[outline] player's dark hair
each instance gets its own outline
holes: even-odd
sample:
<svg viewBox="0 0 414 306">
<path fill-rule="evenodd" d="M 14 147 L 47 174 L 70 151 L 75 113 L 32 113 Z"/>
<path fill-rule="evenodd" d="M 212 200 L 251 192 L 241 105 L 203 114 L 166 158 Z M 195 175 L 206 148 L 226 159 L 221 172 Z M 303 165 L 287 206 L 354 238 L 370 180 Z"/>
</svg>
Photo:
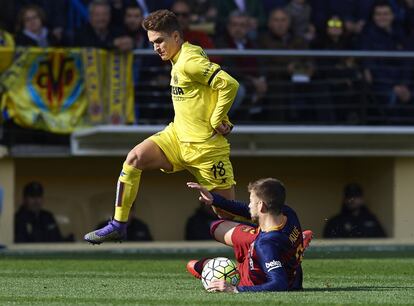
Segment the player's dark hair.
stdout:
<svg viewBox="0 0 414 306">
<path fill-rule="evenodd" d="M 282 206 L 285 204 L 286 195 L 286 191 L 283 183 L 276 179 L 272 178 L 264 178 L 248 184 L 248 191 L 253 193 L 261 200 L 265 202 L 270 212 L 277 215 L 281 213 Z"/>
<path fill-rule="evenodd" d="M 176 15 L 172 12 L 168 10 L 157 10 L 152 13 L 146 17 L 143 21 L 142 25 L 145 30 L 148 31 L 164 32 L 171 35 L 174 31 L 178 31 L 182 37 L 182 31 L 178 22 Z"/>
</svg>

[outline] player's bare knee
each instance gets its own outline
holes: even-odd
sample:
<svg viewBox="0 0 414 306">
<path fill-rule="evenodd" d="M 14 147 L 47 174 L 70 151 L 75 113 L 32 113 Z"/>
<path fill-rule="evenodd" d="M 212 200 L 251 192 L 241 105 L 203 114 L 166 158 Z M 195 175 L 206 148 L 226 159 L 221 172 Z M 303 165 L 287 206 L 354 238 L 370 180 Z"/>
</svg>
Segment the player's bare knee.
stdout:
<svg viewBox="0 0 414 306">
<path fill-rule="evenodd" d="M 229 246 L 233 245 L 231 237 L 234 229 L 239 223 L 234 222 L 226 220 L 219 220 L 212 223 L 211 227 L 210 227 L 213 238 L 219 242 L 220 242 Z"/>
<path fill-rule="evenodd" d="M 225 221 L 226 220 L 215 220 L 217 221 L 213 221 L 210 225 L 210 232 L 211 236 L 217 240 L 215 237 L 215 232 L 218 227 L 221 223 Z"/>
<path fill-rule="evenodd" d="M 139 169 L 143 170 L 145 167 L 145 157 L 142 151 L 136 148 L 135 148 L 129 152 L 126 159 L 126 163 L 138 169 Z"/>
</svg>

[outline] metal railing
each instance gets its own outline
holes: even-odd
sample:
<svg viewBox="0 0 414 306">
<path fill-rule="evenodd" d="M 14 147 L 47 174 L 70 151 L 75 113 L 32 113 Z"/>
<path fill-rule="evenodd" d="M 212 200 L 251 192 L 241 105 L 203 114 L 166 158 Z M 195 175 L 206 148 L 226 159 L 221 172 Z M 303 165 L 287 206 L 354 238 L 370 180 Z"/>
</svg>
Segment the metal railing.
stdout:
<svg viewBox="0 0 414 306">
<path fill-rule="evenodd" d="M 231 111 L 231 117 L 237 124 L 255 124 L 296 125 L 301 124 L 322 125 L 414 125 L 414 107 L 410 91 L 414 90 L 413 74 L 414 52 L 358 51 L 294 50 L 252 50 L 210 49 L 205 52 L 240 82 L 241 88 Z M 136 85 L 136 99 L 138 123 L 164 123 L 172 118 L 173 112 L 169 89 L 170 67 L 169 63 L 162 63 L 152 49 L 135 50 L 137 80 Z M 258 90 L 257 80 L 265 80 L 265 90 Z M 395 90 L 394 86 L 405 86 L 403 90 Z"/>
</svg>

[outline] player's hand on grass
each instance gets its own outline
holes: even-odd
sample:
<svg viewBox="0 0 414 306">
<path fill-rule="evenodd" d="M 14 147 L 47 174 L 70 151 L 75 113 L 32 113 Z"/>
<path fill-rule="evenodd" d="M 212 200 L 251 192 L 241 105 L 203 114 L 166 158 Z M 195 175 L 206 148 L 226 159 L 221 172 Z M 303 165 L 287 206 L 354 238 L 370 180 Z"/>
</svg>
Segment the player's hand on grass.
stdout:
<svg viewBox="0 0 414 306">
<path fill-rule="evenodd" d="M 201 193 L 200 194 L 199 200 L 205 204 L 208 205 L 212 205 L 213 201 L 213 197 L 211 193 L 204 187 L 194 182 L 188 182 L 187 185 L 189 188 L 197 190 Z"/>
<path fill-rule="evenodd" d="M 223 280 L 212 280 L 210 284 L 207 289 L 210 292 L 231 292 L 236 293 L 238 292 L 235 286 L 232 285 Z"/>
<path fill-rule="evenodd" d="M 219 134 L 223 135 L 224 136 L 228 135 L 231 131 L 233 127 L 233 126 L 229 124 L 226 122 L 222 122 L 219 126 L 215 128 L 215 131 Z"/>
</svg>

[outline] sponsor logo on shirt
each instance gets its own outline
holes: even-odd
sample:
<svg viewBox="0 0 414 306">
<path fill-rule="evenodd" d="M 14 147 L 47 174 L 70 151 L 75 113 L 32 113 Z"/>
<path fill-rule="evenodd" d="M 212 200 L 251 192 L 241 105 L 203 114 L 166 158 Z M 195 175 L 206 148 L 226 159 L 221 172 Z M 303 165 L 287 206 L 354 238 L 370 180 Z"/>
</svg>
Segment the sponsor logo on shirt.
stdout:
<svg viewBox="0 0 414 306">
<path fill-rule="evenodd" d="M 265 265 L 265 266 L 267 270 L 267 272 L 269 272 L 274 269 L 281 268 L 282 266 L 281 262 L 279 261 L 274 260 L 270 262 L 266 262 Z"/>
</svg>

